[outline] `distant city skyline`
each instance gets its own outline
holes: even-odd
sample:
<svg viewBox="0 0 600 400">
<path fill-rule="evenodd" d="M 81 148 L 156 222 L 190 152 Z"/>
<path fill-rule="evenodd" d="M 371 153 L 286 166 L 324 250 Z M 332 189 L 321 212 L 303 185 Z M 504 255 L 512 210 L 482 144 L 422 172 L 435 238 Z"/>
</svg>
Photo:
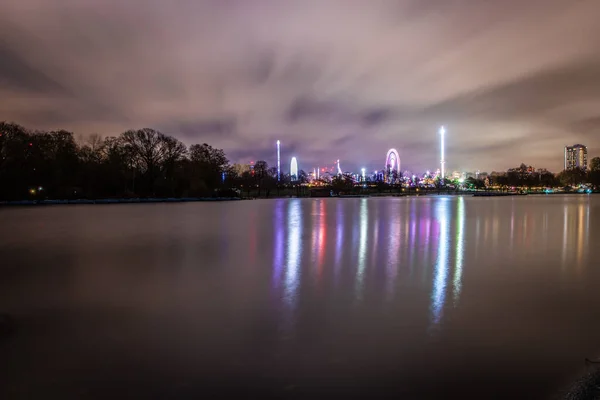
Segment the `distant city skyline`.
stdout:
<svg viewBox="0 0 600 400">
<path fill-rule="evenodd" d="M 560 172 L 563 167 L 563 151 L 565 144 L 586 143 L 590 156 L 600 154 L 600 59 L 596 38 L 600 36 L 599 1 L 568 2 L 556 0 L 506 1 L 388 0 L 376 1 L 350 0 L 261 0 L 224 2 L 213 0 L 166 2 L 99 0 L 74 1 L 6 0 L 0 6 L 0 100 L 1 118 L 35 129 L 67 129 L 79 135 L 100 134 L 114 137 L 127 130 L 151 127 L 189 144 L 205 142 L 224 150 L 232 162 L 263 159 L 276 166 L 273 145 L 278 138 L 282 143 L 282 162 L 296 155 L 303 169 L 309 170 L 328 160 L 341 160 L 343 169 L 380 168 L 382 154 L 390 148 L 397 148 L 405 169 L 420 171 L 440 166 L 438 126 L 446 125 L 446 170 L 505 170 L 522 162 Z"/>
<path fill-rule="evenodd" d="M 440 142 L 438 146 L 440 151 L 441 165 L 436 166 L 439 173 L 448 177 L 457 172 L 464 173 L 486 173 L 506 171 L 523 163 L 536 169 L 541 170 L 550 170 L 551 172 L 558 173 L 565 169 L 571 169 L 575 167 L 584 169 L 588 169 L 589 160 L 595 156 L 588 156 L 587 146 L 580 144 L 564 147 L 563 162 L 563 168 L 553 171 L 544 166 L 539 165 L 535 166 L 530 163 L 522 162 L 513 163 L 508 169 L 492 169 L 488 170 L 478 168 L 469 170 L 457 168 L 451 169 L 442 169 L 446 163 L 445 154 L 443 150 L 444 136 L 446 132 L 445 127 L 441 126 L 438 132 L 441 136 Z M 390 147 L 386 154 L 385 162 L 379 166 L 372 166 L 376 163 L 371 162 L 356 169 L 342 169 L 343 172 L 349 172 L 361 174 L 363 170 L 368 171 L 380 171 L 391 165 L 391 169 L 397 169 L 398 173 L 409 171 L 421 174 L 428 171 L 435 173 L 436 167 L 428 168 L 421 170 L 414 170 L 409 167 L 401 168 L 402 157 L 396 149 Z M 340 160 L 338 159 L 331 163 L 323 162 L 308 169 L 296 168 L 298 170 L 303 170 L 308 174 L 314 171 L 326 169 L 334 172 L 339 169 Z M 287 171 L 280 169 L 280 162 L 282 141 L 276 140 L 276 147 L 277 151 L 276 154 L 278 175 Z M 289 158 L 291 165 L 297 165 L 299 157 L 293 156 Z M 294 175 L 290 166 L 289 174 Z M 250 162 L 259 161 L 257 160 L 251 160 Z"/>
</svg>

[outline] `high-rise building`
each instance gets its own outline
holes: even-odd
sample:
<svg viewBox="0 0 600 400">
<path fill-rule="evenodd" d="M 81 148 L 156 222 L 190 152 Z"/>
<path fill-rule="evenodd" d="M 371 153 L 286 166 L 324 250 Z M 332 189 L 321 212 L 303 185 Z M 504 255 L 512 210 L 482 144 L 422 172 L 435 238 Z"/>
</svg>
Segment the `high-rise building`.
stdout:
<svg viewBox="0 0 600 400">
<path fill-rule="evenodd" d="M 587 147 L 580 144 L 576 144 L 572 146 L 566 146 L 564 150 L 564 169 L 568 170 L 576 168 L 580 168 L 586 170 L 588 165 L 587 154 Z"/>
</svg>

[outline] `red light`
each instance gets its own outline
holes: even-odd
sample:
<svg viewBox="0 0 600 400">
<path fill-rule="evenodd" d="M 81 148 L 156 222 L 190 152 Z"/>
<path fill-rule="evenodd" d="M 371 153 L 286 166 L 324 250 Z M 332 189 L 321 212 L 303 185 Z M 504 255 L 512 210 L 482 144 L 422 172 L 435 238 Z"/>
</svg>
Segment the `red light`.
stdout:
<svg viewBox="0 0 600 400">
<path fill-rule="evenodd" d="M 30 147 L 34 146 L 33 145 L 30 141 L 29 146 Z"/>
</svg>

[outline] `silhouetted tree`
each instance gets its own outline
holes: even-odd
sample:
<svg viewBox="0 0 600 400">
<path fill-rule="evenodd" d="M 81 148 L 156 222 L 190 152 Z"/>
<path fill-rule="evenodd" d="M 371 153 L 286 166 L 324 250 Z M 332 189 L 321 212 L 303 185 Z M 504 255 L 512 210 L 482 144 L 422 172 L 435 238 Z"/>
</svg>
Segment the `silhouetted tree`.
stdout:
<svg viewBox="0 0 600 400">
<path fill-rule="evenodd" d="M 186 148 L 181 142 L 174 138 L 165 135 L 160 132 L 149 128 L 142 128 L 144 129 L 125 131 L 121 136 L 124 146 L 128 149 L 127 153 L 130 158 L 130 164 L 139 174 L 144 187 L 141 188 L 142 193 L 151 194 L 155 194 L 158 178 L 169 179 L 173 170 L 174 163 L 180 160 L 186 152 Z"/>
<path fill-rule="evenodd" d="M 256 183 L 258 187 L 258 195 L 260 198 L 262 188 L 264 187 L 265 180 L 268 176 L 268 171 L 269 167 L 267 162 L 263 160 L 260 160 L 255 162 L 254 169 L 254 176 Z"/>
<path fill-rule="evenodd" d="M 600 187 L 600 157 L 593 157 L 590 162 L 590 166 L 588 174 L 588 180 L 595 188 L 597 191 Z"/>
<path fill-rule="evenodd" d="M 214 148 L 205 143 L 201 145 L 197 144 L 190 146 L 189 153 L 191 167 L 192 193 L 197 194 L 202 194 L 208 191 L 213 191 L 217 188 L 223 185 L 223 177 L 228 171 L 228 166 L 229 162 L 223 150 Z"/>
<path fill-rule="evenodd" d="M 576 186 L 580 184 L 585 182 L 587 177 L 585 171 L 580 168 L 572 168 L 574 169 L 565 170 L 560 173 L 558 177 L 563 186 Z"/>
</svg>

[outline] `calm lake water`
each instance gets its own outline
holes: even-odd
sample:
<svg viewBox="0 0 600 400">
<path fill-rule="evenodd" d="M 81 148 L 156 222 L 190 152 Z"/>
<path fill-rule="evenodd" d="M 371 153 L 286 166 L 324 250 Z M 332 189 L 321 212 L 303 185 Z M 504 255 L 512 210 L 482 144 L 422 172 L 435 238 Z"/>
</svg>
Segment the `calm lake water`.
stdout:
<svg viewBox="0 0 600 400">
<path fill-rule="evenodd" d="M 502 198 L 445 197 L 338 199 L 293 199 L 211 203 L 66 206 L 0 209 L 0 312 L 14 316 L 18 331 L 0 339 L 0 398 L 214 398 L 245 391 L 245 398 L 330 398 L 392 394 L 400 398 L 547 398 L 583 371 L 585 359 L 600 356 L 600 197 L 555 195 Z"/>
</svg>

